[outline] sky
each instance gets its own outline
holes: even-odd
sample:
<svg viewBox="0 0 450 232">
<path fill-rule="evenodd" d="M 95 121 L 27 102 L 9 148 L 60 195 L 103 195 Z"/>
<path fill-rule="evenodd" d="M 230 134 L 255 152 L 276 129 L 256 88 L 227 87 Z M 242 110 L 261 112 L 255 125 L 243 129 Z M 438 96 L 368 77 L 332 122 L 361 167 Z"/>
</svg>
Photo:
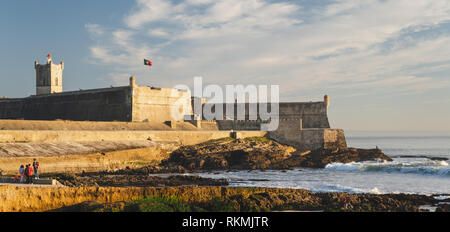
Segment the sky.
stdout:
<svg viewBox="0 0 450 232">
<path fill-rule="evenodd" d="M 450 0 L 421 1 L 399 0 L 330 0 L 326 1 L 308 0 L 137 0 L 55 1 L 5 0 L 0 2 L 0 96 L 23 97 L 34 94 L 35 77 L 34 60 L 45 62 L 45 56 L 50 52 L 55 62 L 65 61 L 63 85 L 65 91 L 127 85 L 130 75 L 136 76 L 138 84 L 165 87 L 183 84 L 192 86 L 194 76 L 202 76 L 205 84 L 279 85 L 281 101 L 320 101 L 326 93 L 330 96 L 329 118 L 332 127 L 353 131 L 389 131 L 450 133 Z M 143 66 L 144 57 L 154 62 L 152 67 Z"/>
</svg>

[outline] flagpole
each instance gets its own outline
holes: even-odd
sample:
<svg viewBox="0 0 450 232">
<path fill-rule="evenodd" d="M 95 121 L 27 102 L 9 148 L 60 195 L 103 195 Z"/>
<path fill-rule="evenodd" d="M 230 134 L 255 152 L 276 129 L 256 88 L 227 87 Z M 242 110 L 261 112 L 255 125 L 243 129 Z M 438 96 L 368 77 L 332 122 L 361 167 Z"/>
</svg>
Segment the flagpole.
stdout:
<svg viewBox="0 0 450 232">
<path fill-rule="evenodd" d="M 152 66 L 152 62 L 151 61 L 144 58 L 144 65 L 152 67 L 150 66 Z"/>
</svg>

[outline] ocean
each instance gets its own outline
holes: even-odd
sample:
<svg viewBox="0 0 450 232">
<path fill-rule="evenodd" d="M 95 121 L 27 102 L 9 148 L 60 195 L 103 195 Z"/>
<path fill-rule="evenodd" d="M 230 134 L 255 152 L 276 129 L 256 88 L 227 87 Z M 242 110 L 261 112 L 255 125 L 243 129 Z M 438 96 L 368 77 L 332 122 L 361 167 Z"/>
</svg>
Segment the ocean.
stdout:
<svg viewBox="0 0 450 232">
<path fill-rule="evenodd" d="M 230 186 L 239 187 L 268 187 L 304 189 L 321 192 L 377 193 L 375 194 L 394 193 L 427 194 L 446 195 L 450 194 L 450 136 L 353 136 L 347 138 L 348 147 L 365 148 L 374 148 L 378 146 L 384 153 L 393 158 L 393 162 L 367 162 L 343 164 L 334 162 L 323 169 L 301 168 L 284 171 L 244 171 L 201 173 L 200 176 L 214 178 L 227 178 L 230 182 Z"/>
</svg>

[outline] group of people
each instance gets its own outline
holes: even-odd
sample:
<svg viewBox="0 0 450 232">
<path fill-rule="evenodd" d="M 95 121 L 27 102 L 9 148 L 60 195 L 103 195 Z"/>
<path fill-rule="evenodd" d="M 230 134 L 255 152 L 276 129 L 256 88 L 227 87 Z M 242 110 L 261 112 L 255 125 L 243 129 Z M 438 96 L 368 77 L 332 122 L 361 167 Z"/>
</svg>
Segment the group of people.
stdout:
<svg viewBox="0 0 450 232">
<path fill-rule="evenodd" d="M 352 206 L 350 201 L 346 199 L 344 199 L 343 204 L 344 208 L 347 209 L 351 209 L 354 207 Z"/>
<path fill-rule="evenodd" d="M 14 178 L 21 183 L 24 183 L 31 184 L 33 179 L 33 173 L 34 175 L 34 179 L 39 179 L 39 162 L 35 159 L 34 158 L 32 165 L 30 164 L 25 165 L 21 165 L 19 169 L 19 174 Z"/>
</svg>

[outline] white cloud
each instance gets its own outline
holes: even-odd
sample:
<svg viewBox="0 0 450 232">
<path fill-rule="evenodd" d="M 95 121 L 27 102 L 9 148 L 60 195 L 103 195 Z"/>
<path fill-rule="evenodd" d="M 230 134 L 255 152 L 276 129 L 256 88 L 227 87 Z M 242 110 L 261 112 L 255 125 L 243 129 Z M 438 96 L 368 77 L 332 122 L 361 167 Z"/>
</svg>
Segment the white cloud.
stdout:
<svg viewBox="0 0 450 232">
<path fill-rule="evenodd" d="M 205 23 L 219 23 L 228 22 L 239 18 L 248 13 L 255 13 L 263 7 L 263 2 L 256 0 L 243 1 L 239 0 L 221 0 L 223 1 L 218 1 L 208 9 L 206 15 L 205 19 Z"/>
<path fill-rule="evenodd" d="M 148 35 L 156 37 L 166 37 L 170 36 L 169 32 L 168 32 L 161 28 L 156 28 L 158 29 L 150 29 L 148 33 Z"/>
<path fill-rule="evenodd" d="M 132 28 L 138 28 L 145 24 L 153 21 L 160 20 L 166 18 L 170 14 L 174 7 L 168 1 L 160 0 L 137 0 L 137 9 L 133 11 L 130 15 L 127 16 L 124 20 L 127 25 Z"/>
<path fill-rule="evenodd" d="M 132 36 L 133 36 L 133 32 L 128 30 L 118 29 L 120 30 L 113 31 L 112 34 L 113 42 L 118 45 L 127 48 L 125 47 L 129 47 L 129 43 Z"/>
<path fill-rule="evenodd" d="M 424 31 L 439 27 L 450 19 L 450 4 L 447 0 L 424 1 L 389 0 L 383 1 L 335 1 L 332 5 L 318 7 L 311 10 L 294 2 L 259 0 L 242 1 L 238 0 L 190 0 L 177 3 L 159 0 L 136 0 L 136 6 L 124 19 L 125 25 L 108 32 L 102 31 L 102 43 L 91 48 L 92 56 L 101 63 L 114 65 L 112 75 L 116 81 L 120 78 L 115 73 L 127 73 L 144 76 L 151 72 L 151 82 L 166 86 L 171 84 L 190 83 L 193 76 L 203 75 L 207 80 L 222 83 L 262 83 L 281 84 L 281 90 L 290 96 L 303 90 L 323 91 L 329 89 L 344 92 L 351 88 L 354 95 L 381 92 L 390 93 L 423 91 L 448 87 L 449 83 L 436 76 L 428 75 L 433 70 L 448 70 L 448 66 L 441 64 L 449 61 L 450 47 L 450 36 L 446 35 L 423 39 L 410 38 L 405 48 L 406 39 L 389 50 L 382 52 L 383 43 L 402 37 L 406 33 Z M 142 58 L 151 58 L 155 63 L 150 71 L 142 65 Z M 94 35 L 101 26 L 85 26 Z M 390 84 L 393 88 L 384 88 Z"/>
<path fill-rule="evenodd" d="M 103 29 L 100 25 L 96 24 L 91 24 L 89 23 L 85 25 L 86 30 L 92 35 L 98 37 L 98 36 L 102 36 L 105 33 Z"/>
<path fill-rule="evenodd" d="M 187 0 L 186 2 L 191 5 L 201 5 L 213 3 L 216 0 Z"/>
</svg>

